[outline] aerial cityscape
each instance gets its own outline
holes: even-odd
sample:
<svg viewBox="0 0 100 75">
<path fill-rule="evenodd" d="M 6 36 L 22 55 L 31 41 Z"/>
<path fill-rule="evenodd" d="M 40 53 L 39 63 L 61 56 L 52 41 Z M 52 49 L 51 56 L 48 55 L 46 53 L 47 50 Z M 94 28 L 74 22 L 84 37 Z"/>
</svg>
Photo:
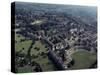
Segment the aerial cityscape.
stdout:
<svg viewBox="0 0 100 75">
<path fill-rule="evenodd" d="M 15 24 L 12 25 L 15 25 L 14 33 L 15 31 L 15 73 L 37 72 L 56 71 L 67 70 L 86 69 L 97 68 L 97 22 L 97 7 L 91 6 L 70 5 L 53 4 L 33 3 L 19 2 L 15 2 Z"/>
</svg>

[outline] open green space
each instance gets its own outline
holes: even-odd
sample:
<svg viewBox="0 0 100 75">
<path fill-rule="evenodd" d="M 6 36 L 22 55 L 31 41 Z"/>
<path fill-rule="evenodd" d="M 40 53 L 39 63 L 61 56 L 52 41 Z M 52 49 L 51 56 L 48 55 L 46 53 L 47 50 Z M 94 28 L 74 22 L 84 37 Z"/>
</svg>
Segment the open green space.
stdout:
<svg viewBox="0 0 100 75">
<path fill-rule="evenodd" d="M 17 34 L 15 36 L 16 43 L 15 44 L 15 48 L 16 52 L 20 52 L 19 51 L 25 54 L 27 54 L 27 52 L 32 42 L 33 41 L 29 40 L 20 41 L 26 38 L 22 36 L 23 35 Z"/>
<path fill-rule="evenodd" d="M 32 54 L 37 55 L 42 52 L 45 52 L 46 54 L 47 49 L 45 48 L 45 44 L 44 46 L 40 41 L 35 41 L 35 43 L 32 48 L 30 54 L 31 52 L 31 56 Z"/>
<path fill-rule="evenodd" d="M 41 66 L 43 71 L 52 71 L 56 70 L 55 66 L 53 64 L 48 58 L 47 55 L 44 59 L 42 56 L 40 56 L 37 58 L 33 60 L 40 64 L 40 66 Z"/>
<path fill-rule="evenodd" d="M 55 70 L 55 68 L 52 62 L 48 59 L 47 52 L 47 48 L 45 48 L 45 45 L 40 42 L 42 41 L 35 41 L 35 44 L 33 45 L 33 49 L 32 47 L 30 54 L 31 52 L 31 56 L 32 55 L 38 56 L 36 58 L 32 57 L 33 61 L 37 62 L 38 63 L 39 63 L 43 70 L 44 71 L 51 71 Z M 34 48 L 40 48 L 38 50 Z"/>
<path fill-rule="evenodd" d="M 32 46 L 30 53 L 30 54 L 32 57 L 31 56 L 32 59 L 30 60 L 34 61 L 40 65 L 43 71 L 51 71 L 56 70 L 56 69 L 52 62 L 48 59 L 47 52 L 47 47 L 46 49 L 44 44 L 41 44 L 43 43 L 39 40 L 37 41 L 35 41 L 35 42 Z M 23 54 L 27 55 L 27 53 L 29 49 L 30 45 L 31 47 L 32 40 L 28 40 L 24 40 L 24 39 L 25 39 L 25 37 L 19 34 L 15 34 L 15 41 L 16 39 L 15 48 L 16 52 L 21 52 Z M 32 67 L 28 65 L 21 67 L 17 67 L 18 72 L 21 73 L 28 72 L 32 72 Z M 23 40 L 23 41 L 20 40 Z"/>
<path fill-rule="evenodd" d="M 21 36 L 23 35 L 17 34 L 15 32 L 15 41 L 20 42 L 20 40 L 25 39 L 25 37 Z"/>
<path fill-rule="evenodd" d="M 30 24 L 35 25 L 40 25 L 45 21 L 41 20 L 37 20 L 35 21 L 34 21 Z"/>
<path fill-rule="evenodd" d="M 18 72 L 21 73 L 32 72 L 32 67 L 28 65 L 27 65 L 23 67 L 18 67 Z"/>
<path fill-rule="evenodd" d="M 77 51 L 79 52 L 75 52 L 72 56 L 72 58 L 73 58 L 75 62 L 73 66 L 72 65 L 71 69 L 87 69 L 96 61 L 97 57 L 95 53 L 90 53 L 87 51 Z"/>
</svg>

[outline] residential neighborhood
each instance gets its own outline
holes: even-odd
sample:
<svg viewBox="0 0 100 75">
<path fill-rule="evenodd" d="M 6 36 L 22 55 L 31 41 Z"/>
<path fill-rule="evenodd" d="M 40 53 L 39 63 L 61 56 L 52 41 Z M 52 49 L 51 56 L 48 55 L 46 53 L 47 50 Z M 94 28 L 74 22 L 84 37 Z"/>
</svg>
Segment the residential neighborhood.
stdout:
<svg viewBox="0 0 100 75">
<path fill-rule="evenodd" d="M 53 4 L 46 4 L 32 3 L 16 2 L 15 5 L 15 24 L 12 25 L 15 25 L 14 33 L 15 31 L 15 70 L 17 73 L 30 72 L 37 72 L 52 71 L 67 70 L 84 69 L 97 68 L 97 41 L 97 20 L 96 7 L 88 6 L 61 5 Z M 93 13 L 93 15 L 90 15 L 90 13 Z M 90 11 L 86 11 L 89 9 L 90 9 Z"/>
</svg>

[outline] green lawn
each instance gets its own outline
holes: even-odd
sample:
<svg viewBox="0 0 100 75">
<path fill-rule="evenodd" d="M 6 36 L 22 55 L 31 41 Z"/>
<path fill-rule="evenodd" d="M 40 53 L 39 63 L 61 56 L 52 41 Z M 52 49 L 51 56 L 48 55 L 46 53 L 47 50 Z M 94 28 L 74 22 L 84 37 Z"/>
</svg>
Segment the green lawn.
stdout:
<svg viewBox="0 0 100 75">
<path fill-rule="evenodd" d="M 28 65 L 27 65 L 23 67 L 18 67 L 18 71 L 19 73 L 23 73 L 32 72 L 32 67 Z"/>
<path fill-rule="evenodd" d="M 37 20 L 35 21 L 34 21 L 30 24 L 35 25 L 40 25 L 45 21 L 41 20 Z"/>
<path fill-rule="evenodd" d="M 32 54 L 37 55 L 42 52 L 46 52 L 47 49 L 45 48 L 45 44 L 44 46 L 40 41 L 35 41 L 35 43 L 32 48 L 31 51 L 31 56 Z M 37 49 L 34 48 L 36 47 L 40 49 L 39 50 L 38 52 Z"/>
<path fill-rule="evenodd" d="M 41 66 L 43 71 L 54 71 L 56 69 L 52 62 L 47 58 L 49 57 L 42 58 L 44 57 L 40 56 L 37 58 L 33 60 L 40 64 L 40 66 Z"/>
<path fill-rule="evenodd" d="M 31 40 L 26 40 L 22 42 L 20 42 L 20 40 L 26 38 L 22 36 L 23 35 L 17 34 L 15 36 L 15 41 L 16 39 L 17 43 L 15 43 L 15 49 L 17 52 L 20 51 L 23 53 L 27 54 L 27 52 L 32 42 Z"/>
<path fill-rule="evenodd" d="M 41 68 L 42 66 L 43 71 L 50 71 L 55 70 L 53 63 L 49 60 L 47 54 L 44 58 L 43 55 L 40 55 L 42 51 L 43 52 L 46 53 L 47 49 L 46 49 L 44 44 L 41 43 L 41 41 L 36 41 L 35 44 L 34 44 L 32 49 L 31 50 L 31 55 L 35 55 L 39 57 L 35 58 L 33 58 L 33 60 L 40 64 Z M 33 48 L 37 47 L 41 50 L 38 51 L 36 51 L 38 50 Z"/>
<path fill-rule="evenodd" d="M 21 36 L 23 35 L 17 34 L 15 32 L 15 39 L 18 43 L 21 39 L 25 39 L 25 37 Z"/>
<path fill-rule="evenodd" d="M 72 55 L 72 57 L 75 61 L 75 64 L 70 68 L 73 69 L 85 69 L 90 67 L 92 63 L 93 64 L 95 62 L 97 57 L 96 58 L 96 54 L 90 53 L 86 51 L 79 51 L 75 53 Z"/>
<path fill-rule="evenodd" d="M 31 52 L 30 51 L 31 57 L 33 55 L 38 56 L 36 58 L 32 57 L 32 61 L 34 61 L 38 63 L 39 63 L 42 68 L 43 71 L 51 71 L 55 70 L 55 68 L 52 62 L 49 60 L 47 54 L 46 56 L 47 51 L 47 47 L 46 49 L 44 44 L 42 44 L 42 43 L 39 39 L 37 42 L 36 40 L 32 47 Z M 17 43 L 15 43 L 15 48 L 16 52 L 22 51 L 20 52 L 23 53 L 26 55 L 29 48 L 32 42 L 32 40 L 26 40 L 22 42 L 19 41 L 26 38 L 22 36 L 23 35 L 17 34 L 15 36 L 15 41 L 16 39 Z M 31 72 L 32 67 L 31 66 L 27 66 L 27 65 L 23 67 L 18 67 L 18 72 Z M 40 55 L 42 54 L 40 53 L 45 53 L 45 57 L 44 54 Z M 39 50 L 35 49 L 38 48 L 39 48 Z"/>
</svg>

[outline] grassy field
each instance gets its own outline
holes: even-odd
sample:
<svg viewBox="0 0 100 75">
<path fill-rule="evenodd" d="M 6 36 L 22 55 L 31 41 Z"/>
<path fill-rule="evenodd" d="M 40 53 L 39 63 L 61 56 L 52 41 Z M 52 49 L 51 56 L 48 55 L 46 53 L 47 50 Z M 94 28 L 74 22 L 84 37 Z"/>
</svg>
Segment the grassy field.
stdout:
<svg viewBox="0 0 100 75">
<path fill-rule="evenodd" d="M 33 25 L 40 25 L 45 21 L 41 20 L 37 20 L 31 23 Z"/>
<path fill-rule="evenodd" d="M 23 73 L 32 72 L 32 67 L 28 65 L 27 65 L 23 67 L 19 67 L 18 70 L 19 73 Z"/>
<path fill-rule="evenodd" d="M 55 70 L 55 68 L 51 61 L 49 60 L 47 54 L 46 56 L 47 48 L 46 50 L 45 45 L 42 44 L 41 41 L 36 41 L 35 44 L 34 44 L 32 49 L 31 50 L 31 55 L 35 55 L 39 57 L 35 58 L 33 58 L 33 60 L 40 64 L 41 68 L 42 66 L 43 71 L 50 71 Z M 37 51 L 37 49 L 33 49 L 36 47 L 40 49 Z M 46 53 L 42 55 L 41 54 L 42 52 Z M 44 55 L 45 55 L 45 56 L 44 57 Z"/>
<path fill-rule="evenodd" d="M 17 52 L 20 51 L 25 54 L 27 54 L 27 52 L 32 42 L 31 40 L 26 40 L 22 42 L 19 41 L 26 38 L 22 36 L 23 35 L 17 34 L 15 36 L 15 41 L 16 39 L 17 43 L 15 43 L 15 49 Z"/>
<path fill-rule="evenodd" d="M 21 39 L 25 39 L 25 37 L 23 37 L 23 36 L 19 34 L 15 34 L 15 39 L 18 43 Z"/>
<path fill-rule="evenodd" d="M 22 42 L 20 41 L 26 38 L 24 37 L 23 36 L 19 34 L 15 34 L 15 42 L 16 40 L 15 45 L 15 52 L 20 52 L 26 55 L 29 47 L 30 47 L 30 46 L 32 42 L 31 40 L 26 40 Z M 32 70 L 31 66 L 27 65 L 23 67 L 16 67 L 18 73 L 31 72 L 32 72 Z"/>
<path fill-rule="evenodd" d="M 40 64 L 40 66 L 41 66 L 43 71 L 52 71 L 56 70 L 56 69 L 53 64 L 48 58 L 47 55 L 44 59 L 42 56 L 40 56 L 37 58 L 33 60 Z"/>
<path fill-rule="evenodd" d="M 75 64 L 70 68 L 73 69 L 86 69 L 90 67 L 92 63 L 93 64 L 95 62 L 97 57 L 96 58 L 96 54 L 90 53 L 86 51 L 79 51 L 75 53 L 72 55 L 72 57 L 75 61 Z"/>
<path fill-rule="evenodd" d="M 32 57 L 32 61 L 34 61 L 38 63 L 39 63 L 42 68 L 43 71 L 51 71 L 55 70 L 55 68 L 52 62 L 49 60 L 47 54 L 46 56 L 47 50 L 48 49 L 44 47 L 46 46 L 40 42 L 42 41 L 35 41 L 34 45 L 33 45 L 30 53 L 31 57 L 32 55 L 37 56 L 36 58 Z M 20 52 L 25 54 L 26 56 L 28 51 L 28 50 L 31 45 L 32 41 L 33 40 L 26 40 L 21 42 L 21 40 L 25 39 L 25 37 L 21 36 L 23 35 L 17 34 L 15 36 L 16 43 L 15 44 L 15 48 L 16 52 L 19 52 L 20 50 Z M 28 65 L 27 65 L 23 67 L 18 67 L 18 71 L 19 73 L 28 72 L 32 72 L 32 67 Z M 41 54 L 44 53 L 46 54 Z M 38 47 L 38 51 L 37 49 Z"/>
<path fill-rule="evenodd" d="M 32 48 L 31 51 L 31 56 L 32 54 L 37 55 L 42 52 L 46 52 L 47 49 L 45 47 L 40 41 L 35 41 L 35 43 Z M 35 49 L 36 47 L 40 49 L 39 50 Z"/>
</svg>

